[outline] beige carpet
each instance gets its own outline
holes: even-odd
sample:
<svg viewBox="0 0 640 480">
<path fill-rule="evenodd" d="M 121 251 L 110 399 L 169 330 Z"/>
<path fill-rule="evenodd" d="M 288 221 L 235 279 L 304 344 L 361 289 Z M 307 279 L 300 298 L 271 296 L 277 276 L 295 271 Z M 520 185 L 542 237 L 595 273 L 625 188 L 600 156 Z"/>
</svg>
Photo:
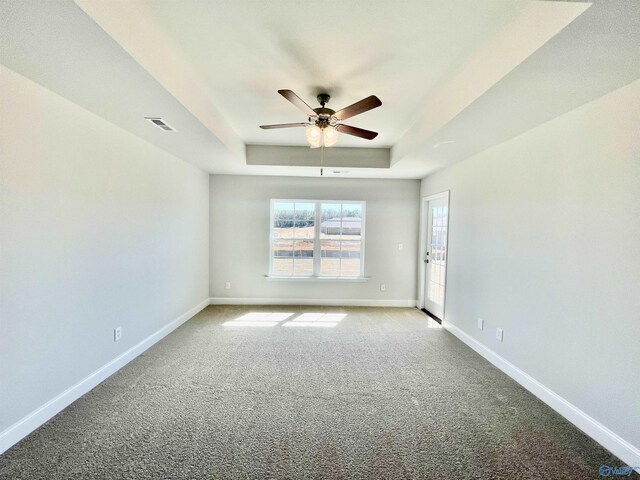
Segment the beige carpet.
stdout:
<svg viewBox="0 0 640 480">
<path fill-rule="evenodd" d="M 444 330 L 416 309 L 261 307 L 220 307 L 208 308 L 0 457 L 0 479 L 125 479 L 284 478 L 295 479 L 342 478 L 403 479 L 597 479 L 601 465 L 623 466 L 618 460 Z"/>
</svg>

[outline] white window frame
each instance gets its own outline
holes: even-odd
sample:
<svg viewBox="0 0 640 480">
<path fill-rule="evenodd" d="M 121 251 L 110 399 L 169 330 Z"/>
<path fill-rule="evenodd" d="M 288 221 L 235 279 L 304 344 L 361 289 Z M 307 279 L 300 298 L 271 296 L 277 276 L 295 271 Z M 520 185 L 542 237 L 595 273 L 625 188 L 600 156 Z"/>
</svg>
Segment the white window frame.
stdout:
<svg viewBox="0 0 640 480">
<path fill-rule="evenodd" d="M 320 280 L 359 281 L 367 280 L 364 275 L 365 255 L 365 234 L 366 212 L 366 201 L 342 200 L 325 200 L 293 199 L 279 198 L 270 200 L 269 256 L 269 274 L 266 276 L 271 279 Z M 273 270 L 274 222 L 274 205 L 279 202 L 290 203 L 315 203 L 315 209 L 314 234 L 314 239 L 302 239 L 305 240 L 313 240 L 314 244 L 313 269 L 313 274 L 304 276 L 300 275 L 292 275 L 286 276 L 273 274 Z M 362 205 L 362 215 L 360 240 L 350 240 L 353 241 L 360 241 L 361 245 L 360 256 L 360 272 L 358 276 L 326 276 L 320 275 L 321 253 L 321 240 L 320 235 L 322 210 L 321 209 L 321 204 Z M 295 243 L 296 239 L 292 238 L 294 245 L 294 256 L 295 254 Z M 341 239 L 338 241 L 351 241 Z"/>
</svg>

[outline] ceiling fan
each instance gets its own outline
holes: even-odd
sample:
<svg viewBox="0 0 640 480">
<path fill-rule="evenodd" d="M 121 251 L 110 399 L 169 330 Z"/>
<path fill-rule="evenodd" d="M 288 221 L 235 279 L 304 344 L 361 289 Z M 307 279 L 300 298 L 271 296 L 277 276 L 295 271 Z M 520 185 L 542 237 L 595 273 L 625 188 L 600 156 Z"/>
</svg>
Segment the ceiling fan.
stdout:
<svg viewBox="0 0 640 480">
<path fill-rule="evenodd" d="M 318 94 L 317 99 L 321 106 L 313 109 L 291 90 L 277 90 L 282 96 L 305 113 L 308 118 L 307 122 L 281 124 L 261 125 L 261 129 L 273 129 L 299 127 L 306 127 L 306 137 L 312 148 L 324 146 L 328 147 L 333 146 L 337 142 L 338 132 L 370 140 L 374 139 L 379 133 L 340 123 L 342 121 L 378 107 L 383 104 L 376 96 L 372 95 L 340 110 L 336 111 L 326 107 L 331 95 L 324 93 Z"/>
</svg>

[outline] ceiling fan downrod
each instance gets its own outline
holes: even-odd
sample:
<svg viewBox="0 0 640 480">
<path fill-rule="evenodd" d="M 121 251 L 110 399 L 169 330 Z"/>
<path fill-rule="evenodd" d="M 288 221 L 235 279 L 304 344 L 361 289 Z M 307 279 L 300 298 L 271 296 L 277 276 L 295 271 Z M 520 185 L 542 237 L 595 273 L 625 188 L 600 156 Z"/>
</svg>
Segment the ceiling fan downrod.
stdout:
<svg viewBox="0 0 640 480">
<path fill-rule="evenodd" d="M 321 93 L 317 95 L 317 99 L 320 104 L 323 109 L 327 103 L 328 103 L 330 99 L 330 95 L 325 93 Z"/>
</svg>

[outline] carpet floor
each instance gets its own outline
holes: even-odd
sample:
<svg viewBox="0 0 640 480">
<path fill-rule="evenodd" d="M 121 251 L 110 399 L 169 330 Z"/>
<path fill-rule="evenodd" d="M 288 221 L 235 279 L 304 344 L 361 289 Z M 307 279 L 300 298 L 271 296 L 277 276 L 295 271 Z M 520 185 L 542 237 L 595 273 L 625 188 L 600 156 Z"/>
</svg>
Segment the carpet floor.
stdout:
<svg viewBox="0 0 640 480">
<path fill-rule="evenodd" d="M 621 462 L 418 310 L 405 308 L 266 307 L 213 306 L 206 309 L 48 422 L 0 457 L 0 479 L 202 479 L 207 478 L 368 479 L 597 479 L 600 465 L 623 466 Z"/>
</svg>

